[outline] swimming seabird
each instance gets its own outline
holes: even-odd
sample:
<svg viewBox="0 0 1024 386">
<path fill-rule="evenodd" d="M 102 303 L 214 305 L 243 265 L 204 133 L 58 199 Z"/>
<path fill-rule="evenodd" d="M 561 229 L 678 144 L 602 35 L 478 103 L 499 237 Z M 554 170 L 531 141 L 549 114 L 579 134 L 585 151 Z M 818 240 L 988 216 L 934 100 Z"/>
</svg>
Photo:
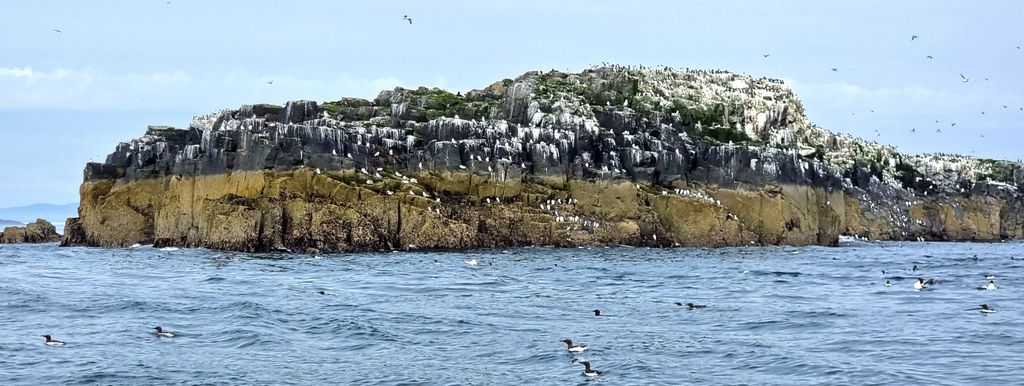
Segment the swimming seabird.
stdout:
<svg viewBox="0 0 1024 386">
<path fill-rule="evenodd" d="M 154 327 L 155 333 L 156 335 L 162 337 L 173 337 L 175 336 L 172 332 L 163 330 L 164 329 L 160 326 L 156 326 Z"/>
<path fill-rule="evenodd" d="M 704 308 L 708 307 L 705 305 L 700 304 L 696 304 L 691 302 L 692 303 L 687 303 L 687 306 L 689 310 Z"/>
<path fill-rule="evenodd" d="M 478 260 L 474 258 L 466 260 L 465 259 L 465 263 L 471 265 L 475 266 L 479 264 Z"/>
<path fill-rule="evenodd" d="M 565 339 L 560 342 L 566 343 L 568 351 L 576 353 L 585 351 L 589 348 L 588 347 L 587 345 L 583 344 L 574 345 L 571 339 Z"/>
<path fill-rule="evenodd" d="M 983 286 L 978 287 L 979 290 L 995 290 L 999 288 L 996 284 L 995 286 L 994 280 L 989 280 L 991 281 L 987 284 Z"/>
<path fill-rule="evenodd" d="M 886 280 L 885 285 L 886 287 L 890 287 L 894 284 L 889 280 Z"/>
<path fill-rule="evenodd" d="M 602 374 L 602 372 L 597 370 L 592 369 L 590 366 L 590 362 L 588 361 L 579 362 L 583 364 L 585 368 L 584 367 L 583 375 L 591 377 L 594 377 Z"/>
<path fill-rule="evenodd" d="M 997 311 L 993 308 L 992 308 L 987 304 L 982 304 L 980 305 L 981 309 L 981 312 L 986 313 L 993 313 Z"/>
<path fill-rule="evenodd" d="M 45 339 L 45 345 L 50 346 L 61 346 L 65 344 L 65 342 L 57 340 L 52 339 L 50 335 L 43 335 L 42 337 L 46 338 Z"/>
<path fill-rule="evenodd" d="M 594 314 L 594 316 L 601 316 L 601 310 L 599 309 L 595 309 L 592 311 Z"/>
<path fill-rule="evenodd" d="M 912 271 L 917 271 L 918 269 L 918 267 L 915 263 L 912 268 Z"/>
<path fill-rule="evenodd" d="M 935 283 L 934 279 L 928 278 L 930 279 L 918 278 L 913 285 L 915 290 L 921 290 L 926 288 L 934 284 L 936 284 Z"/>
<path fill-rule="evenodd" d="M 915 290 L 921 290 L 925 288 L 926 286 L 923 279 L 919 278 L 914 282 L 913 286 Z"/>
</svg>

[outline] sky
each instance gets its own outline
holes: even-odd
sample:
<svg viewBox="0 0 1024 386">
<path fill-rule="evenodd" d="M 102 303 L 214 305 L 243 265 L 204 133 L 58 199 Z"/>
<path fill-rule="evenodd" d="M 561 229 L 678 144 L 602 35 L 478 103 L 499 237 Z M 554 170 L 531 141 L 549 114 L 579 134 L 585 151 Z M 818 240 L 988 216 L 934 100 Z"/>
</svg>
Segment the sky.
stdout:
<svg viewBox="0 0 1024 386">
<path fill-rule="evenodd" d="M 578 71 L 602 62 L 713 69 L 784 79 L 802 100 L 810 120 L 822 127 L 897 146 L 904 153 L 957 152 L 986 158 L 1023 159 L 1024 85 L 1024 1 L 758 1 L 487 1 L 202 1 L 198 0 L 40 1 L 4 1 L 0 21 L 0 165 L 0 207 L 76 202 L 85 162 L 102 160 L 119 142 L 143 135 L 150 123 L 186 127 L 192 116 L 252 103 L 283 103 L 291 99 L 334 100 L 348 96 L 371 98 L 385 88 L 426 86 L 466 92 L 533 70 Z M 401 19 L 405 14 L 413 18 L 412 26 Z"/>
</svg>

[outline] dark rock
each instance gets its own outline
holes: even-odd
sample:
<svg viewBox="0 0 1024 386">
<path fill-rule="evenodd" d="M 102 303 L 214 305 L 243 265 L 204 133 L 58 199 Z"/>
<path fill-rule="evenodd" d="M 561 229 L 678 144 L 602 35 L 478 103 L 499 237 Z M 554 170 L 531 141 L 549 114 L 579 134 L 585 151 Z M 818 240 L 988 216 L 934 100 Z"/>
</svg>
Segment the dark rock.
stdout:
<svg viewBox="0 0 1024 386">
<path fill-rule="evenodd" d="M 825 195 L 802 199 L 801 206 L 820 201 L 829 207 L 798 222 L 786 222 L 787 209 L 773 209 L 790 232 L 813 224 L 820 230 L 818 244 L 834 245 L 834 234 L 846 233 L 895 239 L 1024 237 L 1021 188 L 1024 184 L 1024 172 L 1019 163 L 976 159 L 952 155 L 904 156 L 891 147 L 825 131 L 807 121 L 802 104 L 780 80 L 752 78 L 720 71 L 650 69 L 608 65 L 574 74 L 535 71 L 463 94 L 430 88 L 384 90 L 372 101 L 345 97 L 335 102 L 291 101 L 283 107 L 259 103 L 195 118 L 187 130 L 152 125 L 144 137 L 120 144 L 104 163 L 87 163 L 84 175 L 87 184 L 117 179 L 118 185 L 154 179 L 224 175 L 249 171 L 286 172 L 304 168 L 335 172 L 381 168 L 390 173 L 466 173 L 501 180 L 541 181 L 553 179 L 642 183 L 657 193 L 679 187 L 760 192 L 768 186 L 800 186 Z M 996 220 L 998 224 L 961 226 L 942 209 L 955 204 L 957 196 L 978 202 L 974 222 Z M 247 241 L 243 249 L 266 250 L 281 247 L 321 248 L 317 245 L 287 244 L 274 237 Z M 78 244 L 90 221 L 68 221 L 66 243 Z M 853 209 L 831 202 L 837 192 L 860 203 Z M 288 230 L 268 217 L 263 231 L 279 234 Z M 766 235 L 766 243 L 785 242 Z"/>
<path fill-rule="evenodd" d="M 47 221 L 42 219 L 38 219 L 34 222 L 30 223 L 23 227 L 9 227 L 5 228 L 0 236 L 0 243 L 8 244 L 21 243 L 44 243 L 57 242 L 61 240 L 60 235 L 56 233 L 55 227 Z"/>
</svg>

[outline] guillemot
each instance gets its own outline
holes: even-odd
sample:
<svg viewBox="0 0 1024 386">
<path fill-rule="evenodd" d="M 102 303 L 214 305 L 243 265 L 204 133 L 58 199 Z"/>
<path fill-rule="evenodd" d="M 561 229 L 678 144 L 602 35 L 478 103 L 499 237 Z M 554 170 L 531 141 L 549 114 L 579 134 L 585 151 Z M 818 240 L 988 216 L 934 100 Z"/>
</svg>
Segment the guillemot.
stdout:
<svg viewBox="0 0 1024 386">
<path fill-rule="evenodd" d="M 930 279 L 918 278 L 913 285 L 915 290 L 922 290 L 926 288 L 935 283 L 934 279 Z"/>
<path fill-rule="evenodd" d="M 565 339 L 560 342 L 562 342 L 567 344 L 567 348 L 569 352 L 577 353 L 585 351 L 588 349 L 588 345 L 582 344 L 574 345 L 571 339 Z"/>
<path fill-rule="evenodd" d="M 987 304 L 981 304 L 981 312 L 986 313 L 993 313 L 997 311 L 993 308 L 992 308 Z"/>
<path fill-rule="evenodd" d="M 687 303 L 687 306 L 689 310 L 697 309 L 701 308 L 705 308 L 707 307 L 706 305 L 691 303 Z"/>
<path fill-rule="evenodd" d="M 887 287 L 890 287 L 894 284 L 890 281 L 888 279 L 885 283 L 886 288 Z"/>
<path fill-rule="evenodd" d="M 160 326 L 155 326 L 153 329 L 155 330 L 155 334 L 158 336 L 163 337 L 173 337 L 175 336 L 172 332 L 163 330 L 164 329 Z"/>
<path fill-rule="evenodd" d="M 589 361 L 583 361 L 579 363 L 583 363 L 584 367 L 583 375 L 591 377 L 594 377 L 602 374 L 603 372 L 596 370 L 591 368 L 590 363 Z"/>
<path fill-rule="evenodd" d="M 50 335 L 43 335 L 42 337 L 46 338 L 45 339 L 45 345 L 50 346 L 62 346 L 66 343 L 65 342 L 57 340 L 52 339 Z"/>
</svg>

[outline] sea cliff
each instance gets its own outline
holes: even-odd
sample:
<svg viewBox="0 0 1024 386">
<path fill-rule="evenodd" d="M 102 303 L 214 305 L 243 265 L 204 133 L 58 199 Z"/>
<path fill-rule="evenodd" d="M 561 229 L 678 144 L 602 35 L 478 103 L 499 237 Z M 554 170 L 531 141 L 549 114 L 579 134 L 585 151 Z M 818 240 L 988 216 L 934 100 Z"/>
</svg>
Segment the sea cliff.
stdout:
<svg viewBox="0 0 1024 386">
<path fill-rule="evenodd" d="M 650 246 L 807 245 L 836 245 L 840 234 L 891 240 L 995 240 L 1024 238 L 1024 171 L 1019 163 L 941 154 L 905 155 L 888 146 L 830 132 L 810 123 L 799 100 L 782 81 L 715 71 L 609 66 L 576 73 L 532 72 L 463 94 L 425 88 L 384 90 L 373 101 L 347 97 L 334 102 L 291 101 L 284 105 L 250 105 L 196 117 L 186 129 L 152 125 L 143 137 L 119 144 L 103 163 L 90 163 L 85 167 L 79 215 L 66 223 L 64 244 L 121 247 L 137 243 L 254 251 L 288 250 L 305 252 L 498 247 L 531 245 L 572 246 L 619 244 Z"/>
</svg>

